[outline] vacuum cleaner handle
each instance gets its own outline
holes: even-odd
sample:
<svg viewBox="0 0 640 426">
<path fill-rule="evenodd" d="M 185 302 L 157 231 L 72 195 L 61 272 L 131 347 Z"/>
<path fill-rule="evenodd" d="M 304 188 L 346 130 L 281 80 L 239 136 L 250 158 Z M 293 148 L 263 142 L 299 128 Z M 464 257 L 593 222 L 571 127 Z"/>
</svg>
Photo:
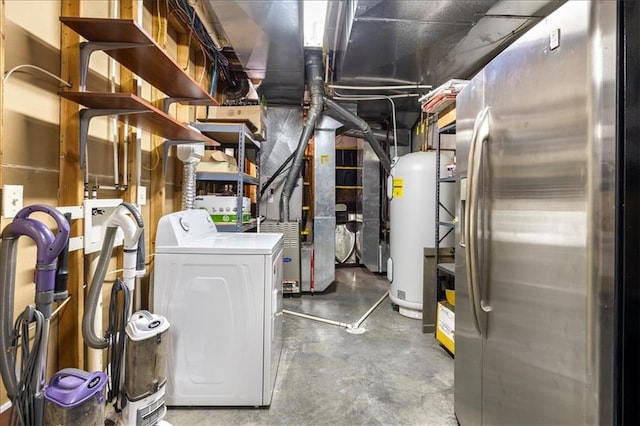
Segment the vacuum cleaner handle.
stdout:
<svg viewBox="0 0 640 426">
<path fill-rule="evenodd" d="M 83 380 L 89 377 L 92 374 L 87 371 L 75 368 L 66 368 L 59 371 L 54 374 L 51 379 L 51 383 L 57 382 L 61 379 L 65 377 L 69 377 L 69 376 L 78 378 Z"/>
<path fill-rule="evenodd" d="M 68 285 L 67 287 L 69 273 L 68 269 L 69 247 L 69 243 L 67 240 L 67 243 L 60 254 L 58 258 L 55 282 L 54 295 L 54 300 L 61 300 L 67 297 L 68 293 Z M 66 220 L 70 224 L 72 215 L 69 212 L 64 214 Z"/>
<path fill-rule="evenodd" d="M 19 219 L 27 219 L 33 212 L 42 212 L 47 214 L 55 220 L 58 229 L 54 240 L 47 248 L 46 252 L 43 253 L 42 263 L 51 264 L 59 255 L 68 243 L 70 231 L 70 226 L 65 216 L 53 207 L 41 204 L 37 204 L 25 207 L 16 214 L 14 220 Z"/>
</svg>

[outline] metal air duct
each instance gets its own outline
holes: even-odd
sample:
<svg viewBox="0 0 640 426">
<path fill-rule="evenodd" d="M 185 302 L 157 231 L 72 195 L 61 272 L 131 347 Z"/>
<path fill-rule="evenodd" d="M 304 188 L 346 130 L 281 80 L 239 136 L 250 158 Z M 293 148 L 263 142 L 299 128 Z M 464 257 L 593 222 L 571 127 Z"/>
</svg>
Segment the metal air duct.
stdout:
<svg viewBox="0 0 640 426">
<path fill-rule="evenodd" d="M 322 67 L 322 53 L 318 50 L 314 50 L 308 52 L 305 62 L 309 88 L 311 95 L 310 106 L 305 127 L 300 137 L 299 143 L 296 149 L 295 156 L 284 185 L 280 201 L 280 222 L 286 222 L 290 221 L 289 200 L 303 162 L 304 152 L 311 136 L 315 128 L 316 123 L 322 112 L 323 108 L 323 95 L 324 91 Z"/>
</svg>

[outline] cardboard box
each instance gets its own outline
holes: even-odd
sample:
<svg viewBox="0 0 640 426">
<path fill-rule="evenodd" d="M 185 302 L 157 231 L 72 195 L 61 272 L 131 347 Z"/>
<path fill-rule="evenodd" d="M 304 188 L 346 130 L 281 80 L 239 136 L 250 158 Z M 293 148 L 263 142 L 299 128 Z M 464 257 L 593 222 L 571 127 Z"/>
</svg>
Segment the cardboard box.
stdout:
<svg viewBox="0 0 640 426">
<path fill-rule="evenodd" d="M 197 196 L 194 201 L 195 208 L 201 208 L 208 211 L 214 223 L 235 223 L 237 216 L 237 196 L 231 196 L 205 195 L 203 196 Z M 251 217 L 251 205 L 249 197 L 243 197 L 242 218 L 242 222 L 245 223 L 249 222 Z"/>
<path fill-rule="evenodd" d="M 440 301 L 437 306 L 436 323 L 436 334 L 435 336 L 438 341 L 453 354 L 455 353 L 455 308 L 447 301 Z"/>
<path fill-rule="evenodd" d="M 266 107 L 259 105 L 255 105 L 251 106 L 228 106 L 210 107 L 207 119 L 218 119 L 231 122 L 248 120 L 254 127 L 249 129 L 252 130 L 258 140 L 262 141 L 266 139 Z"/>
<path fill-rule="evenodd" d="M 223 173 L 237 173 L 238 171 L 237 161 L 234 157 L 230 156 L 219 150 L 206 150 L 203 157 L 196 167 L 196 172 Z"/>
</svg>

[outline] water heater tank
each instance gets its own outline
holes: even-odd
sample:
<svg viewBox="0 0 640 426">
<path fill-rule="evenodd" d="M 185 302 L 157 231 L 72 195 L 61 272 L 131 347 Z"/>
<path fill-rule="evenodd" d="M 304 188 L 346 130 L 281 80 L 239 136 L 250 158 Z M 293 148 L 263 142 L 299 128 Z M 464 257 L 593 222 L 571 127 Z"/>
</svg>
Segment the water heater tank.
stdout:
<svg viewBox="0 0 640 426">
<path fill-rule="evenodd" d="M 389 187 L 390 205 L 390 257 L 388 261 L 387 274 L 391 283 L 389 295 L 393 303 L 398 305 L 401 314 L 415 318 L 422 318 L 423 296 L 423 258 L 424 248 L 435 248 L 436 173 L 436 152 L 415 152 L 400 157 L 392 168 Z M 454 212 L 454 185 L 449 183 L 440 183 L 440 202 L 450 211 Z M 453 156 L 448 153 L 441 153 L 440 176 L 446 176 L 446 164 L 451 162 Z M 450 232 L 448 236 L 440 242 L 439 247 L 452 247 L 454 243 L 454 233 Z M 451 221 L 451 216 L 440 206 L 440 221 Z M 441 239 L 450 228 L 441 226 L 439 231 Z"/>
</svg>

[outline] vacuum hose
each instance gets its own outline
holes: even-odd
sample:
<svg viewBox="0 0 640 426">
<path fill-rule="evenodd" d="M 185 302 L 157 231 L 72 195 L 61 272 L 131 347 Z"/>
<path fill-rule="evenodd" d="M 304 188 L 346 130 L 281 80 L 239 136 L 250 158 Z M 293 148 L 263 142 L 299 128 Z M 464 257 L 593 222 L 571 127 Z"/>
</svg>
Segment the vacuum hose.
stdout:
<svg viewBox="0 0 640 426">
<path fill-rule="evenodd" d="M 82 331 L 83 337 L 88 346 L 95 349 L 103 349 L 107 348 L 109 342 L 107 338 L 99 337 L 96 333 L 94 327 L 94 323 L 99 297 L 101 293 L 104 280 L 108 266 L 108 256 L 106 261 L 101 261 L 105 253 L 110 254 L 114 243 L 117 227 L 110 226 L 105 229 L 105 234 L 101 250 L 101 256 L 91 283 L 87 300 L 85 304 L 85 310 L 82 322 Z"/>
<path fill-rule="evenodd" d="M 2 243 L 0 250 L 0 295 L 2 302 L 0 317 L 0 373 L 8 395 L 14 405 L 19 421 L 24 424 L 41 424 L 43 416 L 43 394 L 49 325 L 52 309 L 56 276 L 56 260 L 68 243 L 70 229 L 66 218 L 54 208 L 44 205 L 33 205 L 21 209 L 15 216 L 12 222 L 4 228 L 1 235 Z M 37 251 L 35 282 L 35 309 L 29 305 L 20 316 L 14 328 L 13 322 L 17 242 L 21 236 L 28 236 L 35 242 Z M 56 236 L 46 224 L 28 217 L 35 212 L 41 212 L 49 215 L 57 224 Z M 22 349 L 21 354 L 21 373 L 18 381 L 16 367 L 18 340 Z M 32 322 L 36 323 L 36 338 L 30 347 L 29 328 Z"/>
<path fill-rule="evenodd" d="M 139 250 L 138 244 L 144 228 L 142 216 L 136 207 L 128 203 L 121 203 L 108 219 L 100 256 L 90 287 L 82 322 L 82 331 L 83 337 L 88 346 L 95 349 L 104 349 L 108 347 L 109 341 L 107 337 L 101 337 L 96 334 L 94 324 L 98 302 L 101 293 L 118 227 L 122 228 L 124 233 L 125 267 L 125 283 L 134 277 L 136 273 L 127 270 L 129 259 L 126 253 Z M 140 267 L 138 259 L 137 269 L 135 259 L 130 266 L 136 270 Z M 122 210 L 126 210 L 130 215 L 126 215 Z M 130 308 L 125 305 L 125 311 Z"/>
</svg>

